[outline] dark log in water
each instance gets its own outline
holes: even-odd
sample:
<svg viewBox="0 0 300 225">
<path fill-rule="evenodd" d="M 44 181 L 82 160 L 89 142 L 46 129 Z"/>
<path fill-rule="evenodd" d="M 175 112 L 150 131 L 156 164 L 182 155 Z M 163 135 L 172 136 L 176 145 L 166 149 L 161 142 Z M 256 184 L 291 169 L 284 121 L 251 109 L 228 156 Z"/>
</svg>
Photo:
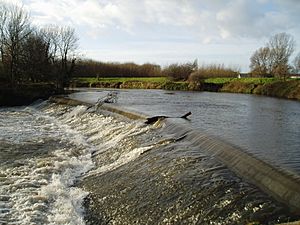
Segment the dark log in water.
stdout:
<svg viewBox="0 0 300 225">
<path fill-rule="evenodd" d="M 188 119 L 186 118 L 192 114 L 193 113 L 189 112 L 180 117 L 176 117 L 162 116 L 156 116 L 148 118 L 147 119 L 145 123 L 146 124 L 150 124 L 154 123 L 159 120 L 161 119 L 172 118 L 177 118 Z"/>
</svg>

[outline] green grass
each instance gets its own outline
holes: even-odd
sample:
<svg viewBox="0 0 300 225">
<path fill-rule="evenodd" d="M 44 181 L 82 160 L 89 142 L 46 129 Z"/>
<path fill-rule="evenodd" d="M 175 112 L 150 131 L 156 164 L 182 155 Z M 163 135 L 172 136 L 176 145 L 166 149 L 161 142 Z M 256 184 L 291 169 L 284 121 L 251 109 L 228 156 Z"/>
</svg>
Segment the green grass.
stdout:
<svg viewBox="0 0 300 225">
<path fill-rule="evenodd" d="M 120 82 L 133 81 L 152 82 L 162 83 L 167 81 L 170 80 L 166 77 L 102 77 L 98 78 L 92 77 L 82 77 L 78 78 L 73 78 L 81 82 L 95 83 L 98 82 Z"/>
<path fill-rule="evenodd" d="M 221 84 L 228 83 L 234 81 L 244 82 L 245 83 L 262 84 L 270 83 L 275 81 L 279 79 L 273 78 L 209 78 L 204 80 L 206 81 L 204 82 L 209 83 Z"/>
<path fill-rule="evenodd" d="M 102 77 L 98 78 L 92 77 L 80 77 L 78 78 L 74 78 L 74 80 L 76 80 L 80 82 L 94 83 L 101 82 L 119 82 L 134 81 L 147 82 L 151 82 L 162 83 L 170 81 L 168 77 Z M 207 78 L 209 79 L 205 79 L 205 83 L 223 84 L 228 83 L 234 81 L 238 81 L 246 83 L 263 84 L 269 83 L 279 80 L 275 78 Z M 179 82 L 175 82 L 178 83 L 187 83 L 183 81 Z"/>
</svg>

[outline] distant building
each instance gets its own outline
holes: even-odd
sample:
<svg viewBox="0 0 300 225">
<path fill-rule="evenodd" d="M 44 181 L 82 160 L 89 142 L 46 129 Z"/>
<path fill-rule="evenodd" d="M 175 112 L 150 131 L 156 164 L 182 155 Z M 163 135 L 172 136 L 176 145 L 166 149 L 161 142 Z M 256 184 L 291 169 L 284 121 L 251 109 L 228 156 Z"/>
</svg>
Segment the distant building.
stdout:
<svg viewBox="0 0 300 225">
<path fill-rule="evenodd" d="M 300 79 L 300 74 L 291 74 L 290 77 L 292 79 Z"/>
<path fill-rule="evenodd" d="M 250 77 L 250 73 L 239 73 L 237 77 L 238 78 L 245 78 Z"/>
</svg>

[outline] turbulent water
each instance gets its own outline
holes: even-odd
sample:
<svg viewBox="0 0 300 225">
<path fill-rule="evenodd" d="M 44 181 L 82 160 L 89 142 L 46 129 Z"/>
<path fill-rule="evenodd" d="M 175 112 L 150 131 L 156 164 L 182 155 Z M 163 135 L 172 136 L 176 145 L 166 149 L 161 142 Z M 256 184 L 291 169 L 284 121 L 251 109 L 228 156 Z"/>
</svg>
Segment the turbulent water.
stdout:
<svg viewBox="0 0 300 225">
<path fill-rule="evenodd" d="M 0 179 L 0 224 L 84 224 L 82 202 L 84 198 L 88 193 L 74 186 L 78 178 L 93 167 L 93 163 L 90 155 L 94 148 L 86 142 L 82 134 L 71 128 L 69 124 L 76 113 L 80 112 L 81 108 L 68 112 L 62 107 L 57 106 L 55 107 L 44 105 L 38 107 L 34 106 L 23 108 L 17 108 L 1 109 L 0 114 L 0 160 L 1 164 Z"/>
<path fill-rule="evenodd" d="M 132 121 L 125 118 L 100 111 L 89 110 L 86 106 L 78 106 L 74 107 L 44 102 L 26 107 L 0 108 L 0 224 L 197 224 L 244 224 L 255 221 L 272 224 L 279 222 L 297 219 L 285 206 L 275 201 L 258 189 L 235 175 L 212 155 L 209 155 L 196 146 L 189 145 L 184 138 L 168 132 L 162 122 L 147 126 L 141 121 Z"/>
</svg>

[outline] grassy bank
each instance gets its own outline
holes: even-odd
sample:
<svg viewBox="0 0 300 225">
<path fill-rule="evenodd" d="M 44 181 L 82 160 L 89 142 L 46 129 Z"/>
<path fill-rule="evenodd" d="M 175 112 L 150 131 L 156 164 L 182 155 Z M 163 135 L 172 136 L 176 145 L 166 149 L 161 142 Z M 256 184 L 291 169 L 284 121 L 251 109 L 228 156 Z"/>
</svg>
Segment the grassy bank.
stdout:
<svg viewBox="0 0 300 225">
<path fill-rule="evenodd" d="M 206 79 L 199 84 L 190 84 L 187 82 L 174 82 L 165 77 L 143 77 L 141 78 L 137 77 L 131 78 L 77 78 L 72 81 L 71 87 L 92 87 L 105 88 L 150 89 L 180 90 L 206 91 L 239 93 L 264 95 L 283 98 L 296 99 L 300 100 L 300 80 L 292 80 L 284 81 L 273 78 L 212 78 Z"/>
<path fill-rule="evenodd" d="M 222 83 L 222 86 L 219 91 L 222 92 L 240 93 L 249 94 L 253 94 L 269 96 L 276 97 L 300 100 L 300 80 L 291 79 L 286 81 L 276 79 L 272 78 L 250 78 L 238 79 L 236 78 L 229 81 Z M 217 80 L 216 78 L 216 82 L 220 82 Z M 209 81 L 214 81 L 213 79 Z"/>
<path fill-rule="evenodd" d="M 73 79 L 70 86 L 73 87 L 85 87 L 108 88 L 114 88 L 135 89 L 155 89 L 178 90 L 189 90 L 188 83 L 184 82 L 174 82 L 170 80 L 166 77 L 121 77 L 119 78 L 77 78 Z"/>
<path fill-rule="evenodd" d="M 72 81 L 86 82 L 90 83 L 105 82 L 122 82 L 133 81 L 152 82 L 157 82 L 159 83 L 167 81 L 169 79 L 166 77 L 104 77 L 98 78 L 92 77 L 88 77 L 86 78 L 76 78 Z"/>
<path fill-rule="evenodd" d="M 205 79 L 205 83 L 223 84 L 234 82 L 249 83 L 257 84 L 262 84 L 271 83 L 278 80 L 279 79 L 273 78 L 207 78 L 209 79 Z"/>
</svg>

